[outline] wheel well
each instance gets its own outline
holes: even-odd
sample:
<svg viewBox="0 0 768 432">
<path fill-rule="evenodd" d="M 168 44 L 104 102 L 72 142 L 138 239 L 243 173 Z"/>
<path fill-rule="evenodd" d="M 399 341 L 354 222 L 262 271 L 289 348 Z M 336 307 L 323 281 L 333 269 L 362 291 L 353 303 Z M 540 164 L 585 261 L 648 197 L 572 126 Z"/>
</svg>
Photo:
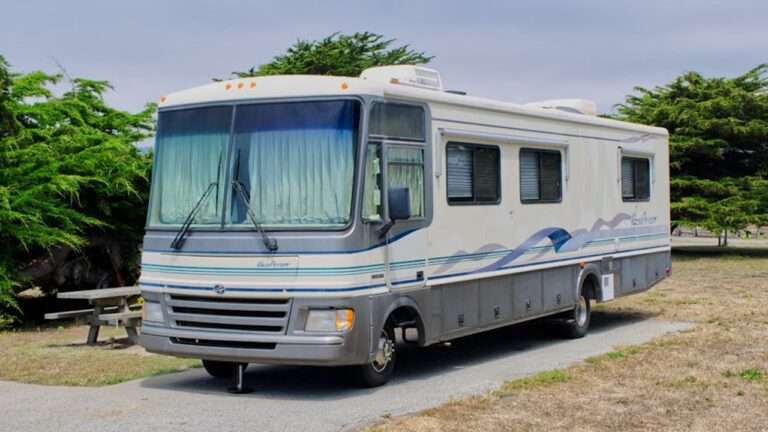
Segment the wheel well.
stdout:
<svg viewBox="0 0 768 432">
<path fill-rule="evenodd" d="M 408 306 L 399 306 L 390 313 L 385 322 L 385 326 L 390 326 L 393 328 L 416 328 L 418 332 L 419 344 L 423 345 L 425 341 L 425 331 L 423 321 L 415 308 Z"/>
<path fill-rule="evenodd" d="M 595 274 L 589 273 L 585 278 L 582 283 L 581 292 L 586 294 L 587 298 L 593 300 L 599 299 L 599 295 L 600 285 L 597 277 Z"/>
</svg>

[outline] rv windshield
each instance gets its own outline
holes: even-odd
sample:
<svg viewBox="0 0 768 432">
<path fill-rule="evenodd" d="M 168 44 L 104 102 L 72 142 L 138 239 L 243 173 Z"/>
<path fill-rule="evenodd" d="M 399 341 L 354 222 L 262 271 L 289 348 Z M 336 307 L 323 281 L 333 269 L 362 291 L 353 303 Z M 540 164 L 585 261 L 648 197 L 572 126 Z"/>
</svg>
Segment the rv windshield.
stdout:
<svg viewBox="0 0 768 432">
<path fill-rule="evenodd" d="M 242 104 L 235 108 L 234 129 L 232 125 L 233 108 L 229 107 L 194 108 L 160 113 L 156 150 L 156 163 L 149 220 L 151 225 L 180 224 L 211 183 L 218 183 L 215 190 L 198 213 L 192 225 L 223 224 L 230 227 L 253 228 L 253 222 L 247 216 L 247 204 L 259 224 L 268 229 L 295 228 L 330 228 L 346 226 L 351 216 L 356 147 L 360 112 L 359 102 L 350 100 Z M 237 182 L 244 194 L 235 193 L 233 182 Z"/>
<path fill-rule="evenodd" d="M 154 175 L 152 181 L 152 201 L 150 205 L 150 225 L 181 225 L 209 187 L 215 183 L 214 189 L 201 205 L 192 225 L 217 225 L 221 223 L 223 206 L 224 191 L 228 190 L 224 184 L 224 167 L 231 125 L 232 107 L 209 107 L 201 108 L 161 112 L 159 116 L 158 129 L 155 148 Z"/>
</svg>

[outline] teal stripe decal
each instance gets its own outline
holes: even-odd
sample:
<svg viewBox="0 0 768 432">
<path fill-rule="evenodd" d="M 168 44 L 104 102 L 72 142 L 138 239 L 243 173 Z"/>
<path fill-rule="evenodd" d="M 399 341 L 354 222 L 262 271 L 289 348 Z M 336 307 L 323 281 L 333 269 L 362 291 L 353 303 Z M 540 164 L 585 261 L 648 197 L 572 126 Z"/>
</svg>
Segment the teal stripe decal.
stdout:
<svg viewBox="0 0 768 432">
<path fill-rule="evenodd" d="M 143 264 L 142 269 L 150 271 L 164 273 L 197 274 L 246 275 L 277 276 L 295 275 L 302 276 L 339 276 L 362 275 L 384 271 L 383 263 L 342 267 L 314 267 L 279 269 L 270 268 L 266 269 L 261 268 L 213 267 L 179 266 L 156 264 Z M 481 261 L 493 258 L 502 257 L 511 251 L 511 249 L 428 258 L 430 266 L 454 263 Z M 618 239 L 620 243 L 629 243 L 639 241 L 646 241 L 661 238 L 665 238 L 669 235 L 665 232 L 590 240 L 583 247 L 598 247 L 613 243 Z M 394 271 L 425 267 L 425 259 L 393 262 L 390 268 Z M 533 247 L 526 251 L 526 255 L 546 252 L 555 248 L 551 245 Z"/>
</svg>

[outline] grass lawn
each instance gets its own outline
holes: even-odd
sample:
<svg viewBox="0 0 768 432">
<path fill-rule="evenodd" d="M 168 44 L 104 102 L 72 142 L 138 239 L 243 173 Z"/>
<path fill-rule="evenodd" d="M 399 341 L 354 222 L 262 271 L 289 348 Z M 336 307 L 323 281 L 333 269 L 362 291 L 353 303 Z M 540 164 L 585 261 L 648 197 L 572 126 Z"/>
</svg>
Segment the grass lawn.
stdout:
<svg viewBox="0 0 768 432">
<path fill-rule="evenodd" d="M 46 328 L 7 332 L 0 332 L 0 380 L 7 380 L 39 384 L 93 386 L 114 384 L 133 379 L 178 371 L 196 367 L 201 363 L 197 360 L 184 359 L 148 354 L 140 346 L 128 346 L 126 342 L 124 329 L 105 326 L 101 328 L 99 346 L 85 346 L 88 326 L 70 326 L 57 328 Z"/>
<path fill-rule="evenodd" d="M 693 322 L 697 327 L 685 332 L 664 336 L 642 346 L 616 347 L 615 351 L 566 369 L 546 372 L 520 380 L 503 383 L 498 390 L 485 395 L 461 399 L 413 415 L 390 418 L 373 427 L 372 431 L 583 431 L 699 430 L 704 431 L 768 430 L 768 252 L 748 257 L 737 254 L 724 255 L 688 254 L 674 256 L 672 277 L 645 293 L 597 306 L 594 319 L 620 311 L 640 314 L 661 319 Z"/>
</svg>

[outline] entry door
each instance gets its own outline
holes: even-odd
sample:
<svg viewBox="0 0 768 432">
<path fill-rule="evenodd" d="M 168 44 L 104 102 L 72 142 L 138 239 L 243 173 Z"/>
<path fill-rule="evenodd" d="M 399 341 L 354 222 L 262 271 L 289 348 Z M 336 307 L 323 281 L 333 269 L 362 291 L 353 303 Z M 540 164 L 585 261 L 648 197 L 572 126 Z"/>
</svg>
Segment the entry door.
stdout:
<svg viewBox="0 0 768 432">
<path fill-rule="evenodd" d="M 427 241 L 426 227 L 428 219 L 427 180 L 426 170 L 427 148 L 422 142 L 417 144 L 396 142 L 385 142 L 383 147 L 385 158 L 384 180 L 385 184 L 384 197 L 388 196 L 388 188 L 393 187 L 408 187 L 410 194 L 411 218 L 403 221 L 397 221 L 386 236 L 386 276 L 390 290 L 406 290 L 424 286 L 425 280 Z M 389 209 L 388 200 L 385 199 L 385 212 L 388 221 Z"/>
</svg>

